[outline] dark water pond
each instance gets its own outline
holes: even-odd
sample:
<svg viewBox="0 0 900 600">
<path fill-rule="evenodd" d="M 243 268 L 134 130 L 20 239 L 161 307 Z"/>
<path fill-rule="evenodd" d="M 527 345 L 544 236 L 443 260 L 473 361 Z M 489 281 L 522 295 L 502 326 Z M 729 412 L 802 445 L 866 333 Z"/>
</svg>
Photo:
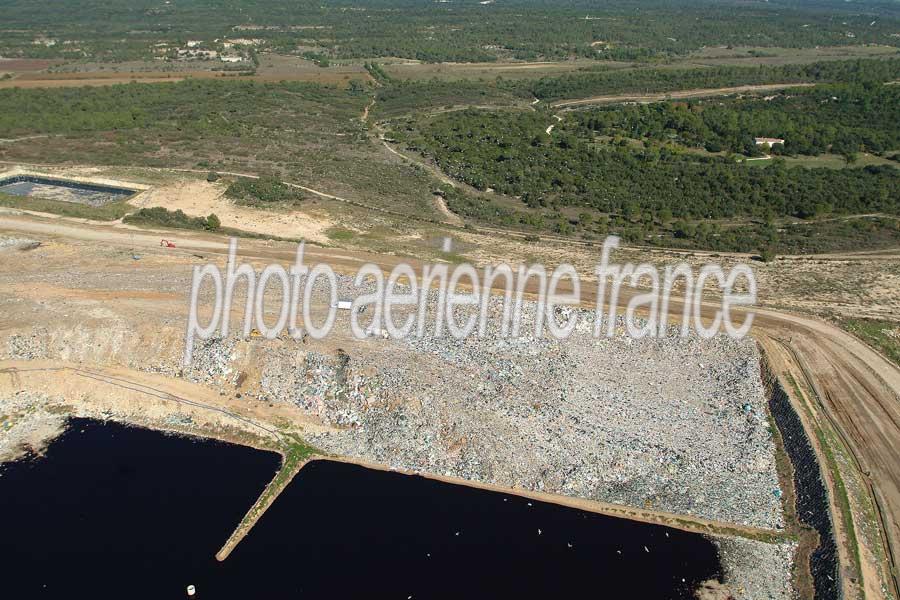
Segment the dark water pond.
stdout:
<svg viewBox="0 0 900 600">
<path fill-rule="evenodd" d="M 18 196 L 34 197 L 62 201 L 84 204 L 96 207 L 134 194 L 133 190 L 108 186 L 94 185 L 68 181 L 29 176 L 18 176 L 7 179 L 0 180 L 0 193 Z"/>
<path fill-rule="evenodd" d="M 213 559 L 216 552 L 278 467 L 278 456 L 235 446 L 166 436 L 152 431 L 74 419 L 69 431 L 51 445 L 45 458 L 14 463 L 0 468 L 0 557 L 3 598 L 186 598 L 186 585 L 196 585 L 198 598 L 398 598 L 690 598 L 697 583 L 720 573 L 716 547 L 700 535 L 608 517 L 504 495 L 333 462 L 311 462 L 298 476 L 224 564 Z"/>
</svg>

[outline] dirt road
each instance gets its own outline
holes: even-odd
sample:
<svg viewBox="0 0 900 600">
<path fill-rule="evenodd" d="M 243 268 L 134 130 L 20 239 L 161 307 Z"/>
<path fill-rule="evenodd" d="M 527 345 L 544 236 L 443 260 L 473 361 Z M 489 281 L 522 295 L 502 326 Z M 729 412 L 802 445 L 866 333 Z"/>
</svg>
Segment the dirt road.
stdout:
<svg viewBox="0 0 900 600">
<path fill-rule="evenodd" d="M 582 99 L 564 100 L 551 103 L 551 106 L 558 108 L 571 107 L 593 104 L 632 102 L 644 103 L 657 102 L 672 99 L 686 99 L 749 92 L 771 91 L 796 87 L 809 87 L 815 85 L 811 83 L 776 83 L 774 84 L 746 85 L 742 86 L 703 89 L 679 90 L 662 93 L 642 94 L 628 94 L 597 96 Z"/>
<path fill-rule="evenodd" d="M 896 587 L 898 550 L 900 546 L 900 369 L 850 334 L 815 319 L 765 311 L 758 314 L 755 326 L 764 335 L 784 344 L 790 351 L 790 356 L 768 353 L 769 358 L 776 370 L 799 373 L 794 379 L 806 378 L 822 410 L 838 431 L 841 439 L 850 449 L 866 482 L 874 495 L 876 509 L 882 522 L 892 560 Z"/>
<path fill-rule="evenodd" d="M 406 220 L 432 223 L 432 219 L 422 218 L 349 199 L 295 183 L 284 181 L 285 185 L 327 199 Z M 621 244 L 620 249 L 640 250 L 649 253 L 670 253 L 701 257 L 731 257 L 750 261 L 755 254 L 744 252 L 710 251 L 700 249 L 636 246 Z M 896 260 L 900 254 L 900 249 L 854 251 L 837 254 L 816 254 L 815 259 L 819 261 L 845 261 L 849 258 L 856 257 L 872 260 Z M 463 186 L 471 192 L 474 188 L 448 177 L 435 166 L 399 152 L 383 139 L 379 138 L 386 150 L 402 159 L 425 169 L 443 183 L 455 187 Z M 514 239 L 524 239 L 532 237 L 535 233 L 531 232 L 469 224 L 471 231 L 490 236 L 501 236 Z M 594 241 L 574 239 L 542 233 L 540 237 L 541 241 L 590 248 L 597 246 Z M 58 169 L 61 165 L 53 164 L 0 161 L 0 165 L 33 169 Z M 147 170 L 206 175 L 210 171 L 200 169 L 147 167 Z M 229 171 L 216 171 L 219 175 L 259 179 L 257 174 Z M 455 218 L 445 218 L 443 224 L 461 229 L 464 222 L 460 217 L 447 209 Z M 70 169 L 80 169 L 115 168 L 109 165 L 64 165 Z M 808 260 L 811 255 L 786 255 L 780 258 Z M 881 213 L 872 213 L 860 216 L 895 217 Z M 855 217 L 841 217 L 834 220 L 840 220 Z M 206 216 L 206 212 L 192 216 Z M 0 140 L 10 142 L 20 140 Z M 438 208 L 439 212 L 444 213 L 443 209 Z"/>
</svg>

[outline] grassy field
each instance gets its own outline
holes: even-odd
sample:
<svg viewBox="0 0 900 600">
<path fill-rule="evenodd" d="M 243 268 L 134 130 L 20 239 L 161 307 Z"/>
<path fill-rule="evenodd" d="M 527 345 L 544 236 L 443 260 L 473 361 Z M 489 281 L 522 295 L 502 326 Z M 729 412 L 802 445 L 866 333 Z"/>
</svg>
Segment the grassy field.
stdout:
<svg viewBox="0 0 900 600">
<path fill-rule="evenodd" d="M 435 79 L 443 81 L 476 80 L 492 80 L 498 77 L 509 79 L 531 79 L 562 74 L 585 69 L 598 69 L 629 68 L 633 63 L 618 61 L 598 61 L 587 59 L 576 59 L 578 60 L 532 62 L 516 61 L 500 61 L 492 63 L 440 63 L 396 62 L 384 64 L 383 68 L 392 78 L 403 81 L 425 81 Z"/>
<path fill-rule="evenodd" d="M 881 352 L 896 364 L 900 365 L 900 322 L 871 319 L 846 319 L 841 323 L 847 330 L 856 335 Z"/>
<path fill-rule="evenodd" d="M 355 232 L 347 228 L 334 226 L 328 229 L 326 232 L 327 237 L 332 240 L 338 242 L 347 242 L 354 239 L 356 236 Z"/>
<path fill-rule="evenodd" d="M 681 57 L 640 62 L 606 60 L 578 59 L 559 61 L 500 61 L 488 63 L 430 63 L 397 60 L 383 62 L 382 67 L 393 78 L 403 81 L 425 81 L 435 79 L 443 81 L 474 80 L 492 80 L 498 77 L 506 79 L 533 79 L 559 75 L 579 71 L 661 68 L 697 68 L 728 65 L 740 66 L 804 64 L 822 61 L 849 60 L 859 58 L 884 58 L 900 56 L 900 49 L 880 45 L 803 48 L 757 47 L 708 47 Z"/>
<path fill-rule="evenodd" d="M 99 221 L 113 221 L 121 218 L 130 212 L 135 211 L 134 207 L 127 203 L 127 199 L 119 200 L 97 207 L 71 202 L 61 201 L 32 197 L 17 196 L 0 193 L 0 206 L 19 209 L 60 215 L 69 217 L 89 219 Z"/>
</svg>

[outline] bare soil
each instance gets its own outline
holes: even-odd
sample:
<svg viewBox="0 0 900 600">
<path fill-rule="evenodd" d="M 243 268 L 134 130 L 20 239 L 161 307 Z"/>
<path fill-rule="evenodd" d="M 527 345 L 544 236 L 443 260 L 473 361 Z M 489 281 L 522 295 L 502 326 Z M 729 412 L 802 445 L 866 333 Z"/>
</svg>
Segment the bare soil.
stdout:
<svg viewBox="0 0 900 600">
<path fill-rule="evenodd" d="M 218 183 L 213 184 L 193 179 L 189 179 L 152 189 L 140 195 L 133 203 L 137 208 L 163 206 L 170 210 L 181 210 L 192 216 L 206 216 L 213 213 L 218 216 L 223 226 L 263 234 L 290 239 L 302 239 L 327 244 L 328 239 L 324 232 L 334 224 L 328 218 L 321 214 L 313 216 L 308 210 L 269 211 L 239 206 L 225 196 L 226 184 Z"/>
<path fill-rule="evenodd" d="M 585 105 L 628 102 L 649 103 L 672 99 L 684 99 L 752 92 L 771 91 L 788 88 L 814 86 L 810 83 L 777 83 L 773 84 L 767 84 L 688 90 L 679 90 L 663 93 L 645 94 L 639 95 L 629 94 L 596 96 L 588 98 L 558 101 L 551 104 L 552 106 L 563 108 Z"/>
</svg>

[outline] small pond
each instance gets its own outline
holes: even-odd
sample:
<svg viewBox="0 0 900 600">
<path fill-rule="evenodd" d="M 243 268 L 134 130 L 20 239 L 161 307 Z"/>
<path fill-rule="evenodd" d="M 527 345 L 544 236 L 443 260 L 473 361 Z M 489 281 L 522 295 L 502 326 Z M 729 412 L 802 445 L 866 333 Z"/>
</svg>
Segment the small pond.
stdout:
<svg viewBox="0 0 900 600">
<path fill-rule="evenodd" d="M 90 184 L 30 176 L 17 176 L 0 180 L 0 193 L 11 195 L 30 197 L 83 204 L 96 207 L 133 195 L 136 191 L 123 188 Z"/>
</svg>

